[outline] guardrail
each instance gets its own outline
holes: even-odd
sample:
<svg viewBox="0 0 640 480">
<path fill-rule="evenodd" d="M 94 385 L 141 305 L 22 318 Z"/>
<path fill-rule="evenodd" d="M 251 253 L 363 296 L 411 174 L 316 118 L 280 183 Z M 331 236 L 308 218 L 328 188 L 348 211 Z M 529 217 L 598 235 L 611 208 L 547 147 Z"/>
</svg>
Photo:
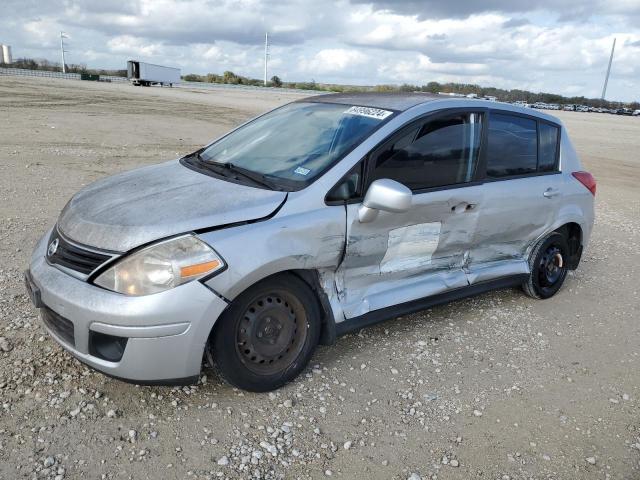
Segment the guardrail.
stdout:
<svg viewBox="0 0 640 480">
<path fill-rule="evenodd" d="M 125 77 L 106 75 L 99 75 L 99 81 L 113 82 L 128 83 L 129 83 L 129 79 Z"/>
<path fill-rule="evenodd" d="M 24 69 L 14 68 L 0 67 L 0 75 L 15 76 L 27 76 L 38 77 L 57 78 L 71 80 L 81 80 L 81 74 L 75 73 L 65 73 L 52 71 Z M 99 75 L 99 81 L 114 82 L 128 82 L 128 78 L 108 75 Z"/>
<path fill-rule="evenodd" d="M 269 87 L 248 85 L 227 84 L 200 82 L 189 82 L 183 81 L 173 87 L 207 89 L 228 89 L 262 91 L 273 93 L 283 92 L 288 93 L 296 93 L 312 95 L 317 95 L 330 92 L 314 90 Z M 74 80 L 81 80 L 81 74 L 73 73 L 66 73 L 50 71 L 0 67 L 0 76 L 4 75 L 9 76 L 25 76 L 55 78 Z M 128 79 L 124 77 L 105 75 L 99 75 L 99 81 L 104 82 L 125 83 L 129 83 Z"/>
<path fill-rule="evenodd" d="M 59 78 L 75 80 L 80 80 L 80 74 L 72 73 L 66 73 L 50 71 L 40 70 L 34 70 L 14 68 L 10 68 L 0 67 L 0 75 L 25 76 L 45 77 L 54 78 Z"/>
</svg>

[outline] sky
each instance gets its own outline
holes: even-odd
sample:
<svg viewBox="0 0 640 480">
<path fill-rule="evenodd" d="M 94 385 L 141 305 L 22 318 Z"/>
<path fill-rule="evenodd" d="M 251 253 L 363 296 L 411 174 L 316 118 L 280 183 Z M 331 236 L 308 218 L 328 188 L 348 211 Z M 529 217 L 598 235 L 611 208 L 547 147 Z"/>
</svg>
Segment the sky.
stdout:
<svg viewBox="0 0 640 480">
<path fill-rule="evenodd" d="M 617 38 L 616 52 L 607 94 L 609 100 L 640 101 L 640 0 L 335 0 L 281 0 L 277 2 L 260 0 L 3 0 L 0 16 L 0 43 L 11 44 L 14 58 L 27 57 L 60 61 L 59 31 L 67 32 L 67 63 L 85 64 L 91 68 L 124 69 L 128 58 L 182 68 L 182 73 L 221 73 L 228 70 L 244 76 L 263 78 L 264 31 L 270 32 L 269 76 L 278 75 L 282 80 L 363 85 L 408 83 L 422 85 L 430 81 L 471 83 L 509 89 L 515 88 L 589 97 L 600 97 L 613 38 Z"/>
</svg>

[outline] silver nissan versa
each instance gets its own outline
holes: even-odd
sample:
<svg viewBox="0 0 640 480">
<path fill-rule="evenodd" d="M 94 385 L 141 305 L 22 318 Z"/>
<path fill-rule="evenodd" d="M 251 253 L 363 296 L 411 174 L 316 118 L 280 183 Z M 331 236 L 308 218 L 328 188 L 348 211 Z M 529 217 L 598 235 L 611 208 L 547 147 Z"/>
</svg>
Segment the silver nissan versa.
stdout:
<svg viewBox="0 0 640 480">
<path fill-rule="evenodd" d="M 520 285 L 528 296 L 548 299 L 560 289 L 569 270 L 576 269 L 593 227 L 595 182 L 590 174 L 583 171 L 565 128 L 554 116 L 510 105 L 471 99 L 454 99 L 422 94 L 335 94 L 296 101 L 258 117 L 203 148 L 180 159 L 131 171 L 98 181 L 76 194 L 63 210 L 55 226 L 38 242 L 25 278 L 28 291 L 52 337 L 80 361 L 111 376 L 141 384 L 181 384 L 197 381 L 203 363 L 215 365 L 221 376 L 236 387 L 262 392 L 280 387 L 304 370 L 318 343 L 331 344 L 340 335 L 389 318 L 492 289 Z"/>
</svg>

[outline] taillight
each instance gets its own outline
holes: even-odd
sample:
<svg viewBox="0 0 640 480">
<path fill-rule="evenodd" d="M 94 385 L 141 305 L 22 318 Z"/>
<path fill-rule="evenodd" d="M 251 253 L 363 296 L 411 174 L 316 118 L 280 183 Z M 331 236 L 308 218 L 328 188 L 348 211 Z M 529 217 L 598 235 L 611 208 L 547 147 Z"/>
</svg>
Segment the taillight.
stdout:
<svg viewBox="0 0 640 480">
<path fill-rule="evenodd" d="M 594 177 L 588 172 L 582 171 L 578 171 L 576 172 L 572 172 L 572 175 L 581 183 L 595 196 L 596 192 L 596 181 Z"/>
</svg>

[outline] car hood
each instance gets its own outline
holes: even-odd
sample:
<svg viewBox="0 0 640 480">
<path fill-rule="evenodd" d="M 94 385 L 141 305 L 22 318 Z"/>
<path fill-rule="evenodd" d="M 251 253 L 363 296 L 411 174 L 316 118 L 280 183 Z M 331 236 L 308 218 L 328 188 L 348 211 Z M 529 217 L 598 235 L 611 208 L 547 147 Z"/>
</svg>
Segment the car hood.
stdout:
<svg viewBox="0 0 640 480">
<path fill-rule="evenodd" d="M 258 219 L 274 212 L 286 198 L 285 192 L 267 190 L 233 183 L 196 172 L 182 165 L 177 160 L 161 164 L 141 168 L 102 179 L 83 189 L 72 198 L 59 217 L 58 227 L 62 234 L 74 241 L 94 248 L 123 252 L 158 239 L 195 230 Z"/>
</svg>

